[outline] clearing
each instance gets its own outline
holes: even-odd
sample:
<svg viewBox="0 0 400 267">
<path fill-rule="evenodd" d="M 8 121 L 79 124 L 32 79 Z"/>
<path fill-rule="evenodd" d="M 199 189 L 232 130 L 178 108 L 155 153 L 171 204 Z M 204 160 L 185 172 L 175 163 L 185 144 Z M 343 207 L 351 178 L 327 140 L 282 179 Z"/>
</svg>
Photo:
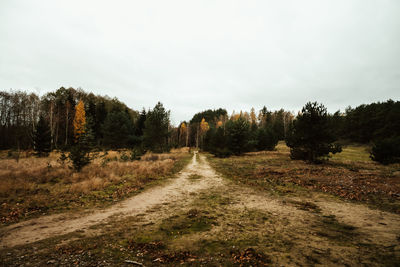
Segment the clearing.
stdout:
<svg viewBox="0 0 400 267">
<path fill-rule="evenodd" d="M 133 261 L 147 266 L 176 264 L 218 266 L 311 265 L 351 266 L 358 265 L 394 266 L 400 262 L 400 215 L 393 212 L 372 208 L 365 204 L 350 201 L 319 191 L 297 186 L 274 185 L 271 190 L 225 178 L 227 173 L 220 174 L 214 169 L 224 163 L 203 154 L 194 153 L 191 162 L 168 183 L 153 186 L 134 196 L 106 208 L 86 210 L 79 213 L 66 213 L 44 216 L 0 227 L 1 264 L 9 266 L 42 266 L 46 264 L 90 266 L 131 265 Z"/>
</svg>

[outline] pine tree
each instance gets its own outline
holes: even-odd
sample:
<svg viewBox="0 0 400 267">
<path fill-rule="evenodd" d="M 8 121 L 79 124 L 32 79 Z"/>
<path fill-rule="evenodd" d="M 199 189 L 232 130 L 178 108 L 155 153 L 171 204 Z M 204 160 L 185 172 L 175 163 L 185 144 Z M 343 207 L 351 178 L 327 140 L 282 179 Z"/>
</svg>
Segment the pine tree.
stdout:
<svg viewBox="0 0 400 267">
<path fill-rule="evenodd" d="M 138 142 L 134 134 L 135 131 L 134 126 L 129 116 L 126 112 L 120 111 L 115 111 L 108 114 L 104 122 L 103 127 L 103 137 L 104 135 L 103 143 L 106 147 L 114 149 L 123 148 L 131 148 Z"/>
<path fill-rule="evenodd" d="M 327 109 L 321 104 L 308 102 L 303 108 L 301 112 L 293 123 L 287 137 L 286 142 L 291 149 L 291 159 L 301 159 L 313 162 L 320 162 L 322 158 L 328 157 L 330 152 L 333 153 L 341 152 L 341 146 L 333 144 L 336 139 L 330 126 L 328 118 Z"/>
<path fill-rule="evenodd" d="M 400 163 L 400 136 L 394 136 L 394 137 L 382 139 L 374 142 L 372 149 L 370 153 L 370 158 L 375 161 L 379 162 L 386 165 L 389 164 L 396 163 Z"/>
<path fill-rule="evenodd" d="M 270 127 L 259 128 L 256 132 L 256 136 L 257 142 L 256 146 L 257 150 L 274 150 L 278 142 L 278 136 L 274 133 Z"/>
<path fill-rule="evenodd" d="M 168 143 L 169 132 L 170 116 L 170 111 L 166 111 L 162 103 L 158 102 L 156 106 L 155 106 L 153 110 L 149 110 L 146 117 L 145 126 L 143 133 L 143 139 L 145 147 L 149 149 L 154 152 L 164 152 L 169 150 Z"/>
<path fill-rule="evenodd" d="M 140 114 L 135 126 L 135 135 L 139 137 L 143 136 L 144 123 L 145 123 L 147 115 L 146 113 L 146 109 L 145 111 L 144 107 Z"/>
<path fill-rule="evenodd" d="M 226 123 L 226 127 L 227 145 L 228 149 L 234 153 L 234 154 L 239 155 L 247 151 L 250 131 L 249 132 L 250 127 L 249 122 L 242 117 L 239 116 L 237 120 L 231 120 Z"/>
<path fill-rule="evenodd" d="M 40 114 L 39 120 L 35 128 L 35 130 L 33 134 L 34 150 L 36 155 L 40 157 L 43 156 L 47 156 L 48 154 L 51 150 L 51 141 L 50 128 L 47 122 L 44 117 Z"/>
</svg>

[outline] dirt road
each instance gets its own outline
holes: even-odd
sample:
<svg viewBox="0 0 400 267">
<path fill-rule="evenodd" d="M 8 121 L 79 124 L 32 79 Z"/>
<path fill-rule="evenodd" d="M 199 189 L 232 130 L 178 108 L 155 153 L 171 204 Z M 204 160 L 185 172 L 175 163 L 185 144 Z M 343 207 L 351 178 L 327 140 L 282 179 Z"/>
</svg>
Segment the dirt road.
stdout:
<svg viewBox="0 0 400 267">
<path fill-rule="evenodd" d="M 400 253 L 400 215 L 370 209 L 364 205 L 345 202 L 320 193 L 310 193 L 304 196 L 290 197 L 271 194 L 236 184 L 220 176 L 209 164 L 205 156 L 195 153 L 191 162 L 168 184 L 151 188 L 127 200 L 103 210 L 97 210 L 81 214 L 73 215 L 67 213 L 42 217 L 11 225 L 2 229 L 0 245 L 3 249 L 31 243 L 77 231 L 83 232 L 89 237 L 113 222 L 129 217 L 141 216 L 140 223 L 146 226 L 149 222 L 156 224 L 180 211 L 194 208 L 207 210 L 207 214 L 212 214 L 216 222 L 211 230 L 183 236 L 172 245 L 177 249 L 190 247 L 198 241 L 209 240 L 239 240 L 257 240 L 258 244 L 267 244 L 265 248 L 275 260 L 281 264 L 309 264 L 314 261 L 324 264 L 338 263 L 350 265 L 364 263 L 368 264 L 374 260 L 365 255 L 354 257 L 364 244 L 368 244 L 367 251 L 381 249 L 390 248 L 390 252 L 393 257 L 398 257 Z M 207 199 L 207 204 L 198 204 L 193 204 L 196 199 Z M 286 246 L 290 253 L 281 250 Z M 210 202 L 210 199 L 220 199 L 216 202 Z"/>
<path fill-rule="evenodd" d="M 79 230 L 85 230 L 90 231 L 89 228 L 95 224 L 104 223 L 111 218 L 114 220 L 118 217 L 132 216 L 145 213 L 149 210 L 160 205 L 166 205 L 170 203 L 177 203 L 184 202 L 194 193 L 212 187 L 217 187 L 223 185 L 223 181 L 208 164 L 202 163 L 201 165 L 197 160 L 196 152 L 191 161 L 178 175 L 178 177 L 169 184 L 152 188 L 142 193 L 106 209 L 93 211 L 88 214 L 78 214 L 72 216 L 68 214 L 61 214 L 46 216 L 26 221 L 12 225 L 2 230 L 3 235 L 0 242 L 1 247 L 11 247 L 30 243 L 58 235 L 62 235 Z M 194 183 L 189 180 L 190 175 L 200 175 L 206 178 Z M 150 221 L 152 216 L 163 217 L 160 213 L 156 214 L 148 213 L 143 217 Z"/>
</svg>

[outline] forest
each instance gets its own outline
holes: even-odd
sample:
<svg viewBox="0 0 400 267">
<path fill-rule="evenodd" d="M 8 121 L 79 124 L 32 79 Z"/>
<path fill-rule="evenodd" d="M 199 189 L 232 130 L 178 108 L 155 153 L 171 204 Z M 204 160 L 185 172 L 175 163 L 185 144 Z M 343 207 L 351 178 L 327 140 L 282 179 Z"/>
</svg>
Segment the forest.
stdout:
<svg viewBox="0 0 400 267">
<path fill-rule="evenodd" d="M 297 115 L 283 109 L 272 111 L 265 107 L 258 111 L 253 108 L 249 111 L 234 112 L 230 114 L 223 108 L 198 112 L 188 121 L 183 121 L 178 126 L 170 125 L 170 112 L 159 102 L 151 109 L 134 110 L 116 98 L 87 93 L 81 89 L 67 88 L 62 87 L 41 97 L 35 94 L 21 91 L 0 91 L 0 149 L 9 149 L 18 155 L 18 151 L 34 149 L 39 157 L 53 150 L 69 151 L 76 160 L 84 160 L 77 165 L 89 162 L 88 152 L 112 149 L 131 149 L 133 158 L 147 151 L 164 152 L 176 147 L 196 147 L 220 157 L 227 157 L 253 151 L 274 150 L 279 140 L 284 140 L 291 149 L 291 157 L 317 162 L 328 157 L 330 153 L 340 152 L 341 143 L 353 142 L 372 145 L 371 158 L 385 164 L 398 162 L 400 157 L 400 102 L 391 100 L 346 108 L 344 112 L 338 111 L 330 115 L 322 104 L 308 102 Z"/>
<path fill-rule="evenodd" d="M 400 165 L 400 102 L 391 100 L 363 105 L 330 114 L 323 103 L 307 102 L 297 114 L 286 110 L 254 109 L 229 112 L 224 108 L 208 109 L 194 114 L 192 118 L 173 126 L 170 119 L 171 111 L 159 101 L 152 108 L 130 107 L 118 99 L 86 92 L 81 89 L 63 88 L 40 96 L 22 91 L 0 91 L 0 264 L 6 266 L 32 265 L 123 266 L 133 265 L 160 266 L 206 266 L 335 265 L 340 262 L 346 265 L 396 266 L 399 261 Z"/>
</svg>

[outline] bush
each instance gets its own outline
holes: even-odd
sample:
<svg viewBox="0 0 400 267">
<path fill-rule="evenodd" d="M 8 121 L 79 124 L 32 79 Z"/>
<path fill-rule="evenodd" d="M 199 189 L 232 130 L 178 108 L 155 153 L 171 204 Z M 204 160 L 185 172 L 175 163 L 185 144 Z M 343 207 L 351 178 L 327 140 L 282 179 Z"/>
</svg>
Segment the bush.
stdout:
<svg viewBox="0 0 400 267">
<path fill-rule="evenodd" d="M 131 150 L 130 159 L 131 161 L 140 160 L 142 155 L 144 154 L 144 152 L 138 149 L 133 149 Z"/>
<path fill-rule="evenodd" d="M 225 158 L 229 157 L 233 154 L 229 149 L 225 148 L 219 148 L 215 149 L 215 150 L 211 152 L 214 156 L 221 158 Z"/>
<path fill-rule="evenodd" d="M 120 157 L 120 160 L 123 162 L 130 161 L 130 157 L 124 152 L 123 151 Z"/>
<path fill-rule="evenodd" d="M 387 164 L 398 163 L 400 162 L 400 136 L 389 138 L 388 138 L 380 140 L 374 143 L 370 156 L 371 159 L 373 160 L 381 163 L 387 165 Z"/>
<path fill-rule="evenodd" d="M 73 168 L 79 172 L 82 168 L 90 163 L 91 159 L 89 155 L 90 151 L 78 143 L 77 145 L 73 145 L 70 149 L 70 153 L 68 157 L 71 161 L 73 165 Z"/>
<path fill-rule="evenodd" d="M 330 144 L 327 146 L 325 145 L 320 147 L 318 150 L 317 158 L 312 162 L 317 162 L 317 163 L 321 161 L 321 159 L 325 157 L 325 159 L 329 157 L 329 153 L 333 153 L 333 154 L 342 152 L 342 148 L 340 144 Z M 290 150 L 291 154 L 290 155 L 291 159 L 300 159 L 307 160 L 314 156 L 309 154 L 314 152 L 311 151 L 303 147 L 294 147 Z"/>
<path fill-rule="evenodd" d="M 257 150 L 274 150 L 278 142 L 278 136 L 271 130 L 273 129 L 266 128 L 268 129 L 262 128 L 261 128 L 257 130 L 257 144 L 256 146 Z"/>
</svg>

